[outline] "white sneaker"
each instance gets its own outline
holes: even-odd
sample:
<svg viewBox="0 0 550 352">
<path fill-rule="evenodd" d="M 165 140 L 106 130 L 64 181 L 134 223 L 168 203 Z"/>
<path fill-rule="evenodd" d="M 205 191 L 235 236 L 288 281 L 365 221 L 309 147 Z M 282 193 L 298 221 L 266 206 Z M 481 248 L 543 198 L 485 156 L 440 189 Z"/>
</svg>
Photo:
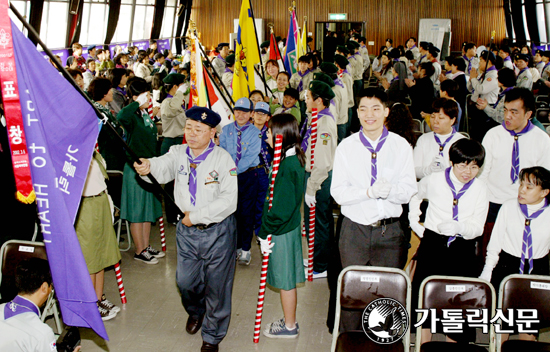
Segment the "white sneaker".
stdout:
<svg viewBox="0 0 550 352">
<path fill-rule="evenodd" d="M 309 264 L 309 259 L 307 258 L 305 259 L 303 259 L 303 263 L 304 267 L 308 268 Z"/>
<path fill-rule="evenodd" d="M 240 255 L 238 262 L 241 265 L 249 265 L 251 260 L 251 255 L 250 251 L 245 251 L 243 250 Z"/>
<path fill-rule="evenodd" d="M 115 305 L 107 299 L 106 298 L 105 294 L 103 294 L 101 299 L 98 304 L 99 305 L 108 310 L 111 310 L 115 312 L 116 313 L 120 312 L 121 308 Z"/>
<path fill-rule="evenodd" d="M 313 279 L 317 279 L 326 278 L 327 276 L 327 272 L 325 269 L 325 271 L 320 273 L 313 271 Z"/>
<path fill-rule="evenodd" d="M 103 321 L 107 321 L 112 319 L 116 317 L 117 313 L 112 310 L 105 309 L 105 308 L 98 304 L 98 310 L 101 316 L 101 318 Z"/>
<path fill-rule="evenodd" d="M 165 253 L 163 251 L 159 251 L 153 248 L 149 245 L 146 249 L 149 253 L 149 254 L 155 258 L 161 258 L 165 257 Z"/>
</svg>

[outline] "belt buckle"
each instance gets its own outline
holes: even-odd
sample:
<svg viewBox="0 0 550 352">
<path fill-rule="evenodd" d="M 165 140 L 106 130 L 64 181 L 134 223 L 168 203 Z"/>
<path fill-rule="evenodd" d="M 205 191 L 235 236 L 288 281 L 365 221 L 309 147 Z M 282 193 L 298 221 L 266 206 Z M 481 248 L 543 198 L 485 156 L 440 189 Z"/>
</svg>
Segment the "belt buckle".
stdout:
<svg viewBox="0 0 550 352">
<path fill-rule="evenodd" d="M 207 225 L 201 224 L 197 225 L 195 225 L 196 228 L 202 231 L 204 231 L 207 227 Z"/>
<path fill-rule="evenodd" d="M 382 222 L 383 221 L 379 220 L 375 222 L 370 225 L 370 226 L 375 227 L 380 227 L 382 223 Z"/>
</svg>

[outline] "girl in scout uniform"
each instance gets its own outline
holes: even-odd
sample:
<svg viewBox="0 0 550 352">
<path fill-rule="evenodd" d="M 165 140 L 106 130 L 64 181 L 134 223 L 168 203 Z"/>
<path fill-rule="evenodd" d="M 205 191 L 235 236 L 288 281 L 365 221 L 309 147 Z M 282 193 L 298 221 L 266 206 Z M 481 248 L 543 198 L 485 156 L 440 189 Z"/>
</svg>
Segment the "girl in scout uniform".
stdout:
<svg viewBox="0 0 550 352">
<path fill-rule="evenodd" d="M 291 114 L 278 114 L 271 118 L 267 135 L 267 141 L 270 146 L 274 146 L 274 136 L 278 134 L 283 135 L 281 160 L 273 191 L 272 206 L 269 210 L 269 196 L 265 198 L 262 220 L 262 224 L 259 235 L 262 254 L 270 254 L 267 276 L 267 283 L 273 287 L 280 289 L 284 317 L 268 325 L 264 332 L 265 336 L 273 338 L 294 338 L 298 336 L 299 328 L 296 318 L 296 309 L 297 299 L 296 284 L 305 282 L 305 275 L 302 263 L 302 244 L 300 227 L 301 221 L 300 209 L 303 199 L 305 154 L 300 146 L 300 135 L 296 119 Z M 271 244 L 267 243 L 267 237 L 270 233 L 272 237 Z"/>
</svg>

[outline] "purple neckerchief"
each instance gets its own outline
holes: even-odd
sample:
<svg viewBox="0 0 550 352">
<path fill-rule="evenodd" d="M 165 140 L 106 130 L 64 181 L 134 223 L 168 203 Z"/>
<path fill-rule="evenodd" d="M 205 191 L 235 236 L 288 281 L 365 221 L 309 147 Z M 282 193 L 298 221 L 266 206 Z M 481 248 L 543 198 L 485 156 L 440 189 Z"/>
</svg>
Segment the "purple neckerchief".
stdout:
<svg viewBox="0 0 550 352">
<path fill-rule="evenodd" d="M 307 129 L 303 138 L 301 146 L 304 152 L 304 154 L 307 150 L 309 145 L 309 139 L 311 135 L 311 125 L 310 123 L 308 127 L 307 125 Z M 326 116 L 330 116 L 334 121 L 334 117 L 330 112 L 329 108 L 326 108 L 317 113 L 319 114 L 317 116 L 317 121 L 319 121 L 321 117 Z M 302 134 L 307 124 L 307 122 L 303 125 L 301 133 Z M 313 120 L 310 122 L 313 123 Z"/>
<path fill-rule="evenodd" d="M 548 208 L 549 204 L 546 198 L 544 201 L 545 203 L 543 207 L 529 216 L 527 206 L 526 204 L 519 204 L 521 211 L 526 219 L 525 224 L 523 235 L 523 241 L 521 258 L 520 265 L 520 274 L 524 274 L 525 264 L 525 260 L 527 259 L 529 266 L 529 270 L 528 274 L 531 274 L 533 267 L 533 258 L 532 235 L 530 225 L 531 220 L 535 219 L 540 215 Z"/>
<path fill-rule="evenodd" d="M 529 120 L 526 126 L 523 130 L 518 133 L 512 130 L 507 129 L 504 120 L 502 123 L 503 128 L 514 138 L 514 143 L 512 157 L 512 165 L 510 175 L 513 184 L 518 180 L 520 168 L 519 151 L 519 137 L 524 134 L 527 133 L 535 127 Z"/>
<path fill-rule="evenodd" d="M 161 64 L 157 62 L 156 61 L 153 65 L 153 66 L 158 68 L 159 66 L 160 68 Z"/>
<path fill-rule="evenodd" d="M 85 71 L 93 75 L 95 75 L 95 71 L 92 71 L 88 69 Z"/>
<path fill-rule="evenodd" d="M 216 144 L 211 140 L 206 150 L 198 156 L 194 158 L 191 156 L 190 147 L 187 148 L 186 153 L 190 164 L 189 171 L 190 171 L 189 176 L 189 189 L 191 203 L 194 207 L 196 202 L 197 180 L 197 174 L 196 169 L 202 161 L 204 161 L 213 150 Z"/>
<path fill-rule="evenodd" d="M 456 133 L 456 131 L 454 127 L 452 129 L 451 135 L 442 143 L 437 134 L 434 131 L 434 137 L 436 142 L 439 146 L 439 155 L 442 156 L 443 156 L 443 151 L 447 143 L 453 138 Z"/>
<path fill-rule="evenodd" d="M 472 62 L 473 56 L 472 59 L 470 59 L 465 55 L 463 55 L 463 58 L 468 62 L 468 66 L 467 71 L 469 75 L 472 67 Z"/>
<path fill-rule="evenodd" d="M 242 153 L 241 148 L 242 150 L 241 139 L 242 135 L 248 128 L 248 127 L 252 125 L 249 121 L 243 126 L 241 128 L 235 120 L 234 124 L 237 131 L 237 149 L 236 160 L 235 162 L 237 166 L 240 159 L 242 155 Z"/>
<path fill-rule="evenodd" d="M 298 91 L 301 92 L 302 92 L 303 88 L 303 77 L 309 73 L 310 71 L 308 68 L 303 74 L 299 71 L 297 71 L 298 75 L 302 78 L 299 83 L 298 87 Z"/>
<path fill-rule="evenodd" d="M 458 204 L 459 200 L 464 194 L 471 186 L 476 178 L 474 178 L 471 180 L 462 187 L 458 193 L 455 189 L 451 179 L 450 174 L 452 167 L 448 167 L 445 171 L 445 176 L 447 183 L 449 186 L 453 195 L 453 206 L 452 210 L 453 214 L 453 220 L 458 222 Z M 449 237 L 447 245 L 449 247 L 452 242 L 456 239 L 457 235 Z"/>
<path fill-rule="evenodd" d="M 117 85 L 116 90 L 118 91 L 124 95 L 125 97 L 127 94 L 126 89 L 124 88 L 118 87 Z"/>
<path fill-rule="evenodd" d="M 216 57 L 216 58 L 221 59 L 224 63 L 225 65 L 226 63 L 225 59 L 220 55 L 222 54 L 218 54 Z"/>
<path fill-rule="evenodd" d="M 517 76 L 519 79 L 519 77 L 522 73 L 528 69 L 528 67 L 525 68 L 521 70 L 520 71 Z"/>
<path fill-rule="evenodd" d="M 550 62 L 549 62 L 545 64 L 542 71 L 544 72 L 546 69 L 550 64 Z"/>
<path fill-rule="evenodd" d="M 508 87 L 499 94 L 496 102 L 493 106 L 493 108 L 497 108 L 498 105 L 501 99 L 505 96 L 507 92 L 514 88 L 515 87 Z"/>
<path fill-rule="evenodd" d="M 170 72 L 172 74 L 173 73 L 177 73 L 177 70 L 173 68 L 172 68 Z"/>
<path fill-rule="evenodd" d="M 510 61 L 511 63 L 511 59 L 510 56 L 508 56 L 503 60 L 506 61 Z"/>
<path fill-rule="evenodd" d="M 341 79 L 338 76 L 334 81 L 335 85 L 337 85 L 343 88 L 345 88 L 343 83 Z"/>
<path fill-rule="evenodd" d="M 230 69 L 226 67 L 224 71 L 224 73 L 230 72 L 228 73 L 233 73 Z"/>
<path fill-rule="evenodd" d="M 390 82 L 390 84 L 394 82 L 394 81 L 398 81 L 399 80 L 399 76 L 397 76 L 393 78 Z"/>
<path fill-rule="evenodd" d="M 359 133 L 360 139 L 364 146 L 368 149 L 371 154 L 371 180 L 370 185 L 373 185 L 377 179 L 377 155 L 380 151 L 388 137 L 389 133 L 386 127 L 384 125 L 380 139 L 378 142 L 376 149 L 374 149 L 368 140 L 365 136 L 363 132 L 362 126 Z"/>
<path fill-rule="evenodd" d="M 491 71 L 497 71 L 496 67 L 494 66 L 489 67 L 486 71 L 486 73 L 490 72 Z"/>
<path fill-rule="evenodd" d="M 266 147 L 264 150 L 264 147 L 263 138 L 262 138 L 267 130 L 267 126 L 265 125 L 261 128 L 260 135 L 259 135 L 261 140 L 262 140 L 260 153 L 262 156 L 262 158 L 266 167 L 269 167 L 269 164 L 267 159 L 268 153 L 268 151 Z"/>
<path fill-rule="evenodd" d="M 30 301 L 18 295 L 10 302 L 6 303 L 4 310 L 4 320 L 5 320 L 23 313 L 32 312 L 40 316 L 40 312 L 36 305 Z"/>
<path fill-rule="evenodd" d="M 416 48 L 416 44 L 412 46 L 409 50 L 413 50 L 411 49 Z"/>
<path fill-rule="evenodd" d="M 421 61 L 428 55 L 426 54 L 427 55 L 422 55 L 419 60 L 418 62 L 421 63 Z"/>
<path fill-rule="evenodd" d="M 165 99 L 169 98 L 173 98 L 173 95 L 172 95 L 168 93 L 167 92 L 167 97 L 166 95 Z M 185 110 L 185 101 L 184 104 L 183 104 L 180 106 L 184 109 L 182 110 Z"/>
</svg>

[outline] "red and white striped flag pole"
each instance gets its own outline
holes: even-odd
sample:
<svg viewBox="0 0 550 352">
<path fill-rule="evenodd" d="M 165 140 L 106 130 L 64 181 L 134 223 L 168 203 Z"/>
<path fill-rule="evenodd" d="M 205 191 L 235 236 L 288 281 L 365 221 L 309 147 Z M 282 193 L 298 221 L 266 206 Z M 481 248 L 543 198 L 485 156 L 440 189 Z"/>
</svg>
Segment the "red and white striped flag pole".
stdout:
<svg viewBox="0 0 550 352">
<path fill-rule="evenodd" d="M 165 233 L 164 220 L 162 215 L 159 219 L 160 236 L 161 238 L 162 251 L 165 252 L 166 250 L 166 242 Z"/>
<path fill-rule="evenodd" d="M 124 286 L 121 274 L 120 263 L 120 262 L 114 265 L 117 283 L 122 304 L 126 304 L 127 302 Z"/>
<path fill-rule="evenodd" d="M 313 281 L 313 263 L 314 251 L 315 229 L 315 212 L 316 208 L 314 204 L 313 206 L 309 208 L 309 230 L 308 263 L 308 281 Z M 311 154 L 310 165 L 312 170 L 314 166 L 314 153 L 316 144 L 317 136 L 317 113 L 318 115 L 317 109 L 312 109 L 311 136 L 310 146 Z"/>
<path fill-rule="evenodd" d="M 266 281 L 269 259 L 269 254 L 263 255 L 259 291 L 255 321 L 254 334 L 253 342 L 258 344 L 259 339 L 265 294 Z M 268 210 L 270 210 L 272 206 L 274 185 L 276 176 L 277 175 L 281 159 L 282 145 L 282 135 L 278 134 L 276 137 L 272 172 Z M 272 236 L 272 235 L 268 235 L 267 240 L 270 245 Z"/>
</svg>

